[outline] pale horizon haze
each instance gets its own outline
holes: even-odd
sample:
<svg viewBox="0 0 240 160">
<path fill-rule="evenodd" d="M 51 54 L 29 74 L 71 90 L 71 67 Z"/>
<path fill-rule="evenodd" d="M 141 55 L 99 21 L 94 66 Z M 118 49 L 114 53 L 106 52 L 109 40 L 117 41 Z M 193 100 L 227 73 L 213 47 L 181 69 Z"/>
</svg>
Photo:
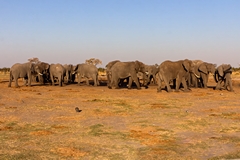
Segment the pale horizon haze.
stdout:
<svg viewBox="0 0 240 160">
<path fill-rule="evenodd" d="M 37 57 L 41 61 L 49 63 L 74 64 L 84 63 L 86 59 L 95 58 L 102 60 L 103 64 L 97 67 L 104 67 L 111 60 L 131 61 L 139 60 L 147 64 L 159 64 L 166 60 L 170 60 L 174 61 L 187 58 L 193 60 L 198 59 L 219 65 L 223 63 L 231 64 L 234 67 L 240 67 L 240 0 L 140 0 L 49 0 L 0 0 L 0 68 L 5 67 L 10 67 L 15 63 L 24 63 L 30 58 Z"/>
</svg>

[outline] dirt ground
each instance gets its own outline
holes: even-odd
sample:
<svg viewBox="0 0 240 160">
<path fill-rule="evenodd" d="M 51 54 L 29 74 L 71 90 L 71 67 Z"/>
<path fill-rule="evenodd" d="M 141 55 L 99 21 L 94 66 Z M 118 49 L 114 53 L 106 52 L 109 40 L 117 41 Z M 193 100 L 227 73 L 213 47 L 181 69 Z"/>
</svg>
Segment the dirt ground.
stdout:
<svg viewBox="0 0 240 160">
<path fill-rule="evenodd" d="M 219 91 L 213 90 L 214 82 L 210 77 L 209 88 L 205 89 L 198 88 L 194 89 L 190 92 L 176 92 L 168 93 L 164 91 L 157 93 L 157 86 L 152 85 L 147 89 L 108 89 L 107 86 L 101 86 L 95 87 L 91 86 L 72 84 L 61 87 L 57 86 L 42 86 L 35 83 L 32 87 L 8 88 L 8 83 L 4 79 L 0 79 L 0 139 L 1 143 L 0 148 L 0 159 L 87 159 L 109 159 L 116 160 L 121 159 L 125 160 L 138 159 L 185 159 L 229 159 L 240 158 L 240 82 L 239 73 L 233 75 L 234 92 L 229 92 L 225 90 Z M 78 107 L 82 112 L 76 112 L 74 107 Z M 20 85 L 23 84 L 19 79 Z"/>
</svg>

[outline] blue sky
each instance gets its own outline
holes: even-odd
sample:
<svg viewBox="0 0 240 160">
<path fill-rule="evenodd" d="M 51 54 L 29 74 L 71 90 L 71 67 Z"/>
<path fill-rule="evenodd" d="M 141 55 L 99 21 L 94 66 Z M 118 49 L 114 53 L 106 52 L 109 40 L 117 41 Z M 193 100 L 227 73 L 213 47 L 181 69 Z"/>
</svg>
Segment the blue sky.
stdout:
<svg viewBox="0 0 240 160">
<path fill-rule="evenodd" d="M 17 62 L 22 63 L 26 62 L 28 58 L 37 57 L 42 61 L 50 63 L 74 64 L 83 63 L 86 59 L 93 58 L 97 58 L 103 61 L 103 65 L 98 67 L 104 66 L 110 61 L 115 60 L 128 61 L 139 60 L 147 64 L 159 64 L 165 60 L 198 59 L 216 64 L 229 63 L 236 68 L 240 62 L 240 0 L 49 0 L 0 0 L 0 67 L 10 67 Z"/>
</svg>

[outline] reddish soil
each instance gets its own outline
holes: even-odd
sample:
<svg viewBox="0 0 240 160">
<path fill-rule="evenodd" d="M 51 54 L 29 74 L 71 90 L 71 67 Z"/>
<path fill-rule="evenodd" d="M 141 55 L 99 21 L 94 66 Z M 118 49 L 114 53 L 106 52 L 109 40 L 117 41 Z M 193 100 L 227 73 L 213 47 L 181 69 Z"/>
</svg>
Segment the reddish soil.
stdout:
<svg viewBox="0 0 240 160">
<path fill-rule="evenodd" d="M 157 93 L 157 86 L 152 85 L 147 89 L 108 89 L 106 85 L 97 87 L 73 84 L 67 85 L 62 87 L 49 85 L 43 86 L 36 83 L 31 87 L 7 88 L 8 82 L 2 81 L 0 84 L 1 91 L 0 96 L 0 138 L 1 142 L 0 151 L 0 159 L 203 159 L 240 158 L 240 99 L 240 81 L 237 77 L 233 77 L 234 88 L 234 92 L 229 92 L 225 90 L 217 91 L 212 88 L 216 85 L 211 78 L 207 89 L 196 88 L 189 92 L 176 92 L 168 93 L 164 91 Z M 82 112 L 76 112 L 74 107 L 78 107 Z"/>
</svg>

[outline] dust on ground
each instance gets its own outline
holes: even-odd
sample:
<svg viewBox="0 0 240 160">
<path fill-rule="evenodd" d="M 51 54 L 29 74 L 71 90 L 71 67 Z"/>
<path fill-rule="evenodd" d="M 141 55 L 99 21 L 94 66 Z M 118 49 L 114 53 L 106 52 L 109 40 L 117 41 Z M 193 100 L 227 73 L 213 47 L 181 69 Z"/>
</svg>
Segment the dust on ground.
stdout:
<svg viewBox="0 0 240 160">
<path fill-rule="evenodd" d="M 31 87 L 7 88 L 8 82 L 1 81 L 0 86 L 1 90 L 0 97 L 0 159 L 117 159 L 210 159 L 223 159 L 240 158 L 240 85 L 240 80 L 233 75 L 234 92 L 229 92 L 225 90 L 217 91 L 212 88 L 216 84 L 210 78 L 209 89 L 204 89 L 198 88 L 194 89 L 190 92 L 176 92 L 168 93 L 164 91 L 157 93 L 157 86 L 152 85 L 147 89 L 109 89 L 105 86 L 99 86 L 97 87 L 73 84 L 63 86 L 63 87 L 35 84 Z M 82 112 L 76 112 L 75 107 L 79 108 Z"/>
</svg>

